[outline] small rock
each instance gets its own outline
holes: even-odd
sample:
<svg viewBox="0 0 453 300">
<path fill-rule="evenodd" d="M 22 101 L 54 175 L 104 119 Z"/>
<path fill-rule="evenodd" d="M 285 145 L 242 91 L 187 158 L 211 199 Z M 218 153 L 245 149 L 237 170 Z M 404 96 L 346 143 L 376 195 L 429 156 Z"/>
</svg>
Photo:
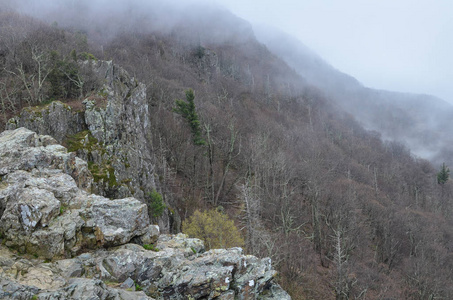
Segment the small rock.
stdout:
<svg viewBox="0 0 453 300">
<path fill-rule="evenodd" d="M 134 280 L 132 280 L 129 276 L 120 286 L 120 288 L 125 289 L 133 289 L 131 290 L 135 291 L 135 285 Z"/>
<path fill-rule="evenodd" d="M 141 237 L 140 235 L 141 244 L 153 244 L 158 240 L 160 233 L 159 226 L 155 225 L 149 225 L 145 232 Z"/>
<path fill-rule="evenodd" d="M 81 277 L 84 271 L 82 265 L 82 263 L 77 260 L 73 259 L 64 259 L 66 260 L 61 260 L 56 262 L 57 265 L 61 271 L 62 276 L 66 278 L 77 277 Z"/>
</svg>

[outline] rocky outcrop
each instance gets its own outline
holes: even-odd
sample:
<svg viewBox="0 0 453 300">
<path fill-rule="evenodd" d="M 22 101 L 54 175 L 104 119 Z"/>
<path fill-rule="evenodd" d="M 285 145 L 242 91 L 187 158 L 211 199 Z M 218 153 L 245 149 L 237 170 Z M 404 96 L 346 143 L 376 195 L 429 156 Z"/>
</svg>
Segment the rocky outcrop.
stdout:
<svg viewBox="0 0 453 300">
<path fill-rule="evenodd" d="M 59 170 L 62 175 L 64 174 L 72 176 L 78 188 L 87 191 L 91 190 L 91 186 L 93 179 L 86 162 L 76 157 L 75 153 L 68 153 L 65 147 L 58 145 L 56 140 L 49 136 L 42 136 L 24 128 L 12 131 L 5 131 L 0 134 L 0 178 L 4 178 L 7 175 L 12 175 L 16 171 L 25 171 L 29 173 L 38 172 L 45 170 Z"/>
<path fill-rule="evenodd" d="M 48 258 L 66 255 L 74 255 L 82 249 L 124 244 L 149 232 L 149 219 L 146 205 L 133 198 L 126 198 L 113 201 L 100 196 L 89 194 L 85 191 L 90 189 L 92 178 L 86 163 L 67 151 L 63 146 L 57 145 L 55 140 L 48 136 L 42 136 L 23 128 L 12 131 L 5 131 L 0 134 L 0 233 L 4 238 L 4 244 L 17 250 Z"/>
<path fill-rule="evenodd" d="M 195 239 L 190 239 L 181 234 L 176 236 L 162 235 L 153 250 L 147 250 L 136 244 L 127 244 L 108 250 L 100 250 L 80 255 L 74 258 L 45 263 L 37 259 L 29 259 L 17 257 L 8 250 L 0 246 L 0 299 L 10 299 L 37 299 L 220 299 L 273 299 L 283 300 L 291 298 L 273 280 L 276 273 L 271 267 L 270 260 L 243 255 L 240 248 L 210 250 L 205 253 L 202 241 Z"/>
<path fill-rule="evenodd" d="M 55 101 L 50 104 L 38 107 L 27 107 L 23 109 L 20 115 L 9 120 L 7 126 L 10 129 L 14 129 L 24 127 L 34 131 L 40 134 L 50 135 L 60 143 L 64 141 L 68 135 L 72 135 L 87 129 L 82 111 L 78 111 L 59 101 Z"/>
<path fill-rule="evenodd" d="M 25 108 L 20 115 L 10 120 L 7 125 L 9 130 L 25 127 L 42 135 L 51 135 L 60 143 L 65 144 L 81 158 L 89 162 L 89 166 L 94 176 L 93 189 L 94 193 L 112 198 L 121 198 L 133 196 L 143 200 L 146 192 L 152 191 L 156 186 L 154 179 L 154 167 L 151 156 L 152 152 L 150 123 L 146 98 L 146 86 L 138 82 L 123 69 L 115 65 L 110 61 L 91 61 L 80 62 L 85 69 L 87 64 L 91 64 L 92 75 L 98 81 L 103 83 L 101 89 L 80 103 L 76 103 L 77 109 L 57 101 L 47 105 L 39 107 Z"/>
<path fill-rule="evenodd" d="M 277 273 L 272 269 L 270 259 L 261 259 L 243 254 L 240 248 L 210 250 L 205 252 L 202 241 L 188 238 L 184 235 L 159 235 L 158 227 L 149 223 L 146 205 L 133 198 L 113 200 L 87 193 L 92 180 L 87 164 L 61 146 L 50 136 L 41 136 L 27 129 L 21 128 L 11 131 L 5 131 L 0 134 L 0 299 L 225 299 L 291 299 L 273 280 Z"/>
<path fill-rule="evenodd" d="M 151 156 L 152 152 L 150 123 L 146 98 L 146 85 L 138 82 L 123 69 L 115 65 L 111 62 L 101 61 L 94 66 L 94 74 L 103 79 L 105 83 L 99 95 L 107 98 L 105 106 L 97 104 L 96 99 L 88 99 L 84 100 L 85 108 L 85 122 L 91 134 L 105 148 L 105 154 L 98 163 L 100 166 L 109 164 L 114 170 L 116 185 L 104 186 L 103 190 L 109 190 L 121 197 L 132 195 L 137 198 L 144 199 L 144 192 L 151 191 L 156 187 L 154 180 L 154 167 Z M 80 149 L 79 153 L 83 156 L 84 150 Z M 90 156 L 85 151 L 86 159 Z"/>
</svg>

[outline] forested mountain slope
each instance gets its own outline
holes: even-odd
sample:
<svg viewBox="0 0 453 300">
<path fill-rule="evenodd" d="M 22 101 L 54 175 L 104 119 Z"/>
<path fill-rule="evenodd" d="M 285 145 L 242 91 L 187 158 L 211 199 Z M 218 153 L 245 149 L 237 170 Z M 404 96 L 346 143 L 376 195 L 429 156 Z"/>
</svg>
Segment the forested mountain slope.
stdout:
<svg viewBox="0 0 453 300">
<path fill-rule="evenodd" d="M 149 144 L 154 166 L 154 179 L 159 192 L 163 194 L 167 207 L 184 220 L 197 210 L 216 209 L 226 212 L 235 222 L 244 238 L 246 252 L 260 256 L 270 256 L 279 272 L 278 280 L 294 299 L 407 299 L 452 298 L 452 238 L 452 182 L 438 183 L 435 168 L 427 161 L 413 157 L 407 148 L 396 142 L 383 142 L 378 132 L 365 130 L 349 112 L 344 112 L 326 91 L 311 85 L 295 71 L 296 65 L 288 65 L 257 40 L 249 24 L 224 10 L 213 7 L 191 6 L 182 9 L 151 5 L 138 8 L 133 2 L 130 7 L 115 11 L 111 18 L 95 18 L 100 11 L 92 11 L 80 1 L 87 21 L 80 24 L 67 16 L 82 14 L 74 7 L 57 14 L 46 14 L 46 22 L 15 12 L 3 11 L 0 20 L 1 47 L 0 62 L 2 66 L 0 75 L 3 119 L 18 113 L 23 106 L 35 105 L 55 99 L 83 109 L 82 101 L 89 96 L 104 95 L 83 62 L 97 59 L 110 60 L 126 69 L 137 81 L 145 85 L 150 125 Z M 193 89 L 195 107 L 200 124 L 198 130 L 204 143 L 194 142 L 194 132 L 184 117 L 174 111 L 176 98 L 184 100 L 187 89 Z M 352 78 L 345 77 L 345 82 L 362 89 Z"/>
<path fill-rule="evenodd" d="M 441 99 L 428 95 L 395 92 L 368 88 L 359 83 L 356 79 L 335 69 L 296 39 L 275 29 L 257 27 L 257 36 L 259 40 L 291 66 L 310 83 L 318 87 L 324 94 L 349 112 L 368 129 L 376 130 L 381 133 L 385 139 L 401 142 L 410 148 L 413 153 L 420 157 L 428 159 L 437 166 L 445 162 L 449 165 L 453 165 L 453 155 L 450 148 L 453 138 L 447 129 L 453 114 L 453 106 Z"/>
</svg>

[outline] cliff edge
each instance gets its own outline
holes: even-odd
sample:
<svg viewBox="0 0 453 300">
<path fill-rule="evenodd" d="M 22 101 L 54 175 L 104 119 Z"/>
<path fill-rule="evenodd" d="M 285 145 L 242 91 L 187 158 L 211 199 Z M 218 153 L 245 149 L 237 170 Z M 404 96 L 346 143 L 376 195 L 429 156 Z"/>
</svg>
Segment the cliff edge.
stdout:
<svg viewBox="0 0 453 300">
<path fill-rule="evenodd" d="M 158 226 L 150 224 L 146 205 L 132 197 L 112 200 L 89 193 L 93 179 L 86 162 L 77 157 L 49 136 L 43 136 L 24 128 L 0 132 L 0 299 L 262 299 L 291 299 L 274 281 L 276 271 L 272 269 L 270 259 L 262 259 L 243 254 L 241 248 L 205 250 L 201 240 L 188 238 L 184 235 L 160 235 Z"/>
</svg>

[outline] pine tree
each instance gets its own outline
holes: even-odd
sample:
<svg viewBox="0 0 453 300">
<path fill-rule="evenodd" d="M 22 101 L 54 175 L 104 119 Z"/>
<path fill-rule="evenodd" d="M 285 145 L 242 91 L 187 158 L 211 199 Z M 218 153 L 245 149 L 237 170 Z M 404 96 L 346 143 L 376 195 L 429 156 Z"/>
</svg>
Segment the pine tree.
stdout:
<svg viewBox="0 0 453 300">
<path fill-rule="evenodd" d="M 444 184 L 448 181 L 449 177 L 450 170 L 449 169 L 445 164 L 444 162 L 443 164 L 440 171 L 437 174 L 437 178 L 438 184 Z"/>
<path fill-rule="evenodd" d="M 194 101 L 194 93 L 192 89 L 186 90 L 186 101 L 177 99 L 175 102 L 176 106 L 173 111 L 179 114 L 188 121 L 189 125 L 190 126 L 194 144 L 197 145 L 205 145 L 206 143 L 201 136 L 201 129 L 200 122 L 198 118 L 198 114 L 196 112 Z"/>
</svg>

